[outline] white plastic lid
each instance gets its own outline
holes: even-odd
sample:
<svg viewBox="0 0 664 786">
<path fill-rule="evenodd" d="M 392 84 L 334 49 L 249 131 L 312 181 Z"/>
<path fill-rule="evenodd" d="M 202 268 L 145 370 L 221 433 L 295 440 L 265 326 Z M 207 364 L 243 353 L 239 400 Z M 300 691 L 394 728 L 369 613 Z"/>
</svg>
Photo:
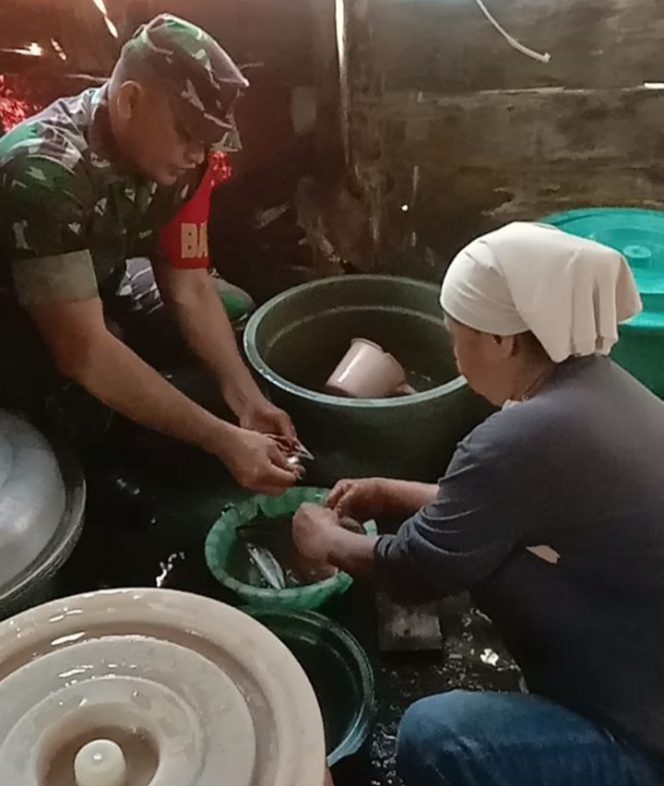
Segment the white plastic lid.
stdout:
<svg viewBox="0 0 664 786">
<path fill-rule="evenodd" d="M 325 741 L 320 711 L 310 683 L 292 654 L 272 633 L 247 615 L 214 600 L 170 590 L 134 589 L 98 592 L 53 602 L 0 622 L 0 769 L 6 782 L 16 786 L 130 786 L 283 786 L 323 784 L 325 768 Z"/>
</svg>

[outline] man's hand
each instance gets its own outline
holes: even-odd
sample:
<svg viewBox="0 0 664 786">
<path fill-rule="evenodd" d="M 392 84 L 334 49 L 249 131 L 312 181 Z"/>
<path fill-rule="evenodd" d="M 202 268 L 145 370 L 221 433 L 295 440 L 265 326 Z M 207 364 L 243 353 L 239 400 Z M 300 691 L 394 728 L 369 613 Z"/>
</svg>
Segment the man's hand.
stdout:
<svg viewBox="0 0 664 786">
<path fill-rule="evenodd" d="M 312 561 L 325 564 L 329 564 L 332 550 L 332 540 L 339 527 L 339 517 L 333 511 L 314 504 L 304 503 L 293 518 L 293 542 L 298 551 L 306 558 Z"/>
<path fill-rule="evenodd" d="M 290 417 L 286 412 L 276 407 L 260 394 L 252 401 L 236 412 L 241 427 L 266 434 L 273 434 L 284 437 L 290 440 L 297 440 L 297 433 Z"/>
<path fill-rule="evenodd" d="M 199 447 L 222 460 L 240 484 L 252 490 L 275 495 L 280 494 L 298 480 L 298 471 L 287 464 L 288 448 L 276 439 L 240 428 L 220 420 L 182 394 L 109 332 L 104 323 L 101 301 L 94 300 L 35 307 L 30 311 L 61 372 L 85 388 L 94 396 L 115 410 L 138 423 Z"/>
<path fill-rule="evenodd" d="M 184 337 L 191 348 L 215 377 L 224 398 L 238 419 L 241 427 L 253 430 L 296 439 L 295 429 L 288 415 L 273 405 L 264 397 L 239 353 L 235 336 L 212 279 L 206 270 L 180 270 L 172 268 L 162 260 L 158 260 L 155 269 L 160 289 L 167 304 L 173 308 Z"/>
<path fill-rule="evenodd" d="M 235 427 L 231 427 L 230 437 L 226 434 L 222 435 L 221 443 L 215 452 L 225 464 L 239 484 L 246 488 L 256 492 L 277 496 L 281 494 L 296 483 L 299 478 L 298 471 L 289 465 L 287 452 L 277 440 L 269 436 L 245 429 Z"/>
</svg>

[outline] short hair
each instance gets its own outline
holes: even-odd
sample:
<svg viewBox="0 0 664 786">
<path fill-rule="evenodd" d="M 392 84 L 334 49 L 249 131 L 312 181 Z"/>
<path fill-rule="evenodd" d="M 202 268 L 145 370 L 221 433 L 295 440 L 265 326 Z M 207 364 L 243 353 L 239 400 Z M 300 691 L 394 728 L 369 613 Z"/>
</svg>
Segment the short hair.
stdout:
<svg viewBox="0 0 664 786">
<path fill-rule="evenodd" d="M 135 47 L 125 45 L 122 50 L 111 75 L 111 81 L 117 84 L 121 84 L 128 81 L 132 81 L 153 84 L 158 82 L 158 76 L 153 70 L 148 62 L 141 52 Z"/>
</svg>

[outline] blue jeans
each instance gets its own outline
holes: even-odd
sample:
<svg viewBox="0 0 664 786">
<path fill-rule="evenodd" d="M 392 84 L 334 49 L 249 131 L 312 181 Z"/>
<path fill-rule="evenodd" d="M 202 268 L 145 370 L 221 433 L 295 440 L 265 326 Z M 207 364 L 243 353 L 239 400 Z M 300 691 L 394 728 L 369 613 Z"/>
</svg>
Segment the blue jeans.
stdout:
<svg viewBox="0 0 664 786">
<path fill-rule="evenodd" d="M 561 706 L 534 695 L 522 694 L 475 693 L 458 690 L 421 700 L 410 707 L 402 720 L 398 738 L 397 769 L 406 786 L 656 786 L 660 783 L 655 762 L 588 720 Z"/>
</svg>

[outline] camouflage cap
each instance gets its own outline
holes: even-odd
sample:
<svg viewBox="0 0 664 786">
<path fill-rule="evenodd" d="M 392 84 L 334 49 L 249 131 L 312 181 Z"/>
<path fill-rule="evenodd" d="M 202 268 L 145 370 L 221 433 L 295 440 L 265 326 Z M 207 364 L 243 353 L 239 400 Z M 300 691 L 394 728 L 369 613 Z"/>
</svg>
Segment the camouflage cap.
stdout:
<svg viewBox="0 0 664 786">
<path fill-rule="evenodd" d="M 146 68 L 168 91 L 173 109 L 188 135 L 208 148 L 225 151 L 240 149 L 239 137 L 233 116 L 233 102 L 250 85 L 237 66 L 215 39 L 196 25 L 169 14 L 162 14 L 138 29 L 123 49 L 122 57 L 132 56 L 136 63 Z"/>
</svg>

